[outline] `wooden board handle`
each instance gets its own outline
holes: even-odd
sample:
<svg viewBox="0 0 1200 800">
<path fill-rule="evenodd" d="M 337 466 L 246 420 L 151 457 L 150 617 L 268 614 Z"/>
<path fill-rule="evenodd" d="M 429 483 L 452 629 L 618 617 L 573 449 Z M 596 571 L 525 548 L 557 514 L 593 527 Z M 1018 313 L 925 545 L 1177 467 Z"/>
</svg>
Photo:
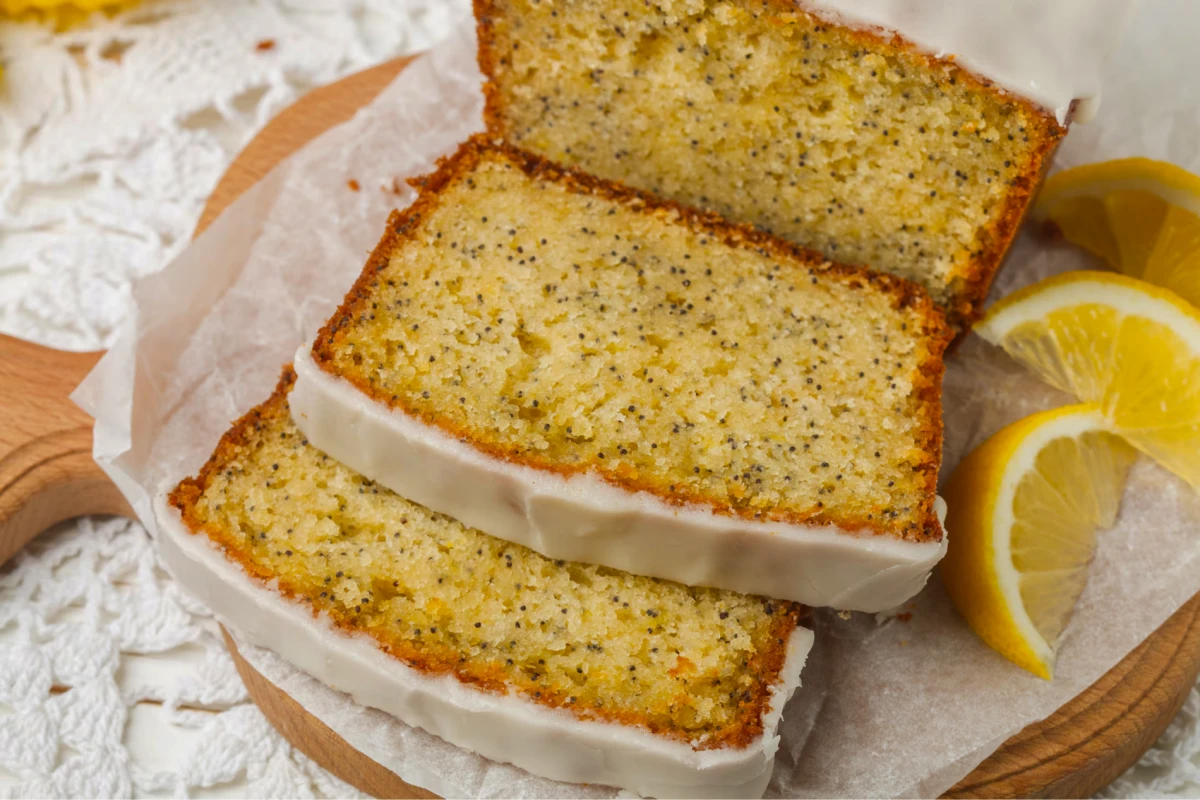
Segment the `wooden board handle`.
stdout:
<svg viewBox="0 0 1200 800">
<path fill-rule="evenodd" d="M 69 395 L 102 356 L 102 352 L 76 353 L 54 350 L 0 334 L 0 564 L 4 563 L 35 536 L 57 522 L 87 514 L 133 515 L 128 503 L 92 458 L 92 419 L 70 401 Z"/>
</svg>

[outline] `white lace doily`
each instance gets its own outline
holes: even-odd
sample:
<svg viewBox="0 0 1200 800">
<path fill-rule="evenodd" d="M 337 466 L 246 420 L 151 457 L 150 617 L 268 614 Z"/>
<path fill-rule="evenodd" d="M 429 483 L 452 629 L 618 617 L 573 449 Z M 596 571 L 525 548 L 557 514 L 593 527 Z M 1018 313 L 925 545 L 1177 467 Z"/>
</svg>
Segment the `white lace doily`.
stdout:
<svg viewBox="0 0 1200 800">
<path fill-rule="evenodd" d="M 69 350 L 105 347 L 124 314 L 131 280 L 159 268 L 186 245 L 208 194 L 233 156 L 265 122 L 309 89 L 396 55 L 423 49 L 440 36 L 466 0 L 150 0 L 131 11 L 56 35 L 38 26 L 0 23 L 0 60 L 6 71 L 0 86 L 0 331 Z M 209 615 L 179 590 L 162 568 L 146 534 L 135 522 L 87 518 L 61 526 L 41 537 L 0 574 L 0 796 L 351 796 L 357 794 L 286 744 L 249 701 Z M 1109 796 L 1186 796 L 1200 792 L 1200 693 L 1193 691 L 1181 715 L 1138 767 L 1109 787 Z"/>
</svg>

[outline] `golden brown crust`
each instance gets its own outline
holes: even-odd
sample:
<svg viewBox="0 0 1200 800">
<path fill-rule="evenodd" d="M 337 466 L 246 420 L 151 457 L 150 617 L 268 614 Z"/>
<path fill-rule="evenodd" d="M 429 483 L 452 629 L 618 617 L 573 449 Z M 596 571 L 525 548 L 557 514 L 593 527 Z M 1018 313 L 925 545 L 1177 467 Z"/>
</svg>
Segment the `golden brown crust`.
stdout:
<svg viewBox="0 0 1200 800">
<path fill-rule="evenodd" d="M 1058 123 L 1053 114 L 1029 100 L 998 87 L 991 81 L 958 65 L 954 61 L 923 52 L 919 46 L 896 33 L 878 28 L 845 28 L 846 35 L 877 51 L 898 57 L 925 68 L 943 70 L 949 83 L 959 82 L 1000 102 L 1022 107 L 1030 118 L 1037 121 L 1037 130 L 1029 132 L 1034 145 L 1026 166 L 1012 183 L 997 216 L 977 233 L 977 247 L 966 263 L 961 266 L 958 281 L 961 286 L 953 306 L 945 309 L 948 320 L 960 340 L 980 316 L 993 279 L 1003 264 L 1021 223 L 1047 171 L 1054 154 L 1067 129 Z M 507 138 L 503 96 L 497 79 L 502 62 L 497 50 L 494 19 L 500 0 L 473 0 L 477 29 L 479 66 L 485 78 L 483 89 L 485 98 L 484 121 L 492 137 Z M 799 8 L 796 0 L 761 0 L 777 11 L 781 20 L 803 18 L 814 24 L 824 24 L 819 16 Z"/>
<path fill-rule="evenodd" d="M 980 246 L 963 270 L 963 288 L 959 295 L 959 303 L 947 312 L 953 324 L 959 331 L 958 341 L 968 333 L 972 324 L 982 316 L 983 307 L 992 283 L 1006 259 L 1021 224 L 1045 177 L 1066 129 L 1059 128 L 1053 117 L 1044 112 L 1040 112 L 1056 129 L 1041 139 L 1030 156 L 1028 165 L 1013 182 L 999 214 L 994 221 L 979 232 Z"/>
<path fill-rule="evenodd" d="M 318 334 L 311 353 L 321 369 L 349 381 L 369 397 L 462 440 L 497 459 L 563 475 L 589 472 L 629 492 L 648 492 L 673 506 L 700 505 L 727 516 L 795 524 L 833 525 L 847 531 L 867 531 L 921 541 L 940 541 L 944 533 L 933 509 L 941 451 L 941 381 L 944 370 L 943 355 L 952 335 L 943 315 L 922 287 L 905 279 L 856 267 L 827 262 L 820 255 L 748 225 L 734 224 L 713 213 L 701 211 L 568 168 L 479 134 L 466 141 L 455 154 L 441 160 L 435 173 L 412 182 L 421 191 L 418 198 L 406 211 L 393 213 L 385 233 L 343 303 Z M 494 153 L 535 179 L 556 183 L 571 191 L 596 196 L 671 221 L 735 247 L 749 249 L 842 283 L 858 291 L 868 286 L 892 297 L 895 309 L 912 309 L 920 321 L 929 352 L 916 369 L 914 387 L 925 414 L 918 441 L 928 460 L 914 469 L 922 474 L 925 490 L 916 530 L 897 531 L 882 524 L 881 520 L 835 515 L 818 508 L 804 513 L 787 510 L 756 512 L 650 480 L 620 475 L 599 460 L 586 460 L 569 466 L 545 461 L 534 455 L 515 456 L 502 447 L 444 419 L 411 406 L 354 375 L 335 373 L 333 351 L 343 329 L 354 319 L 357 303 L 369 303 L 373 288 L 395 249 L 406 245 L 416 227 L 437 208 L 442 190 L 471 170 L 486 153 Z"/>
<path fill-rule="evenodd" d="M 762 677 L 739 703 L 740 721 L 710 733 L 703 742 L 693 742 L 685 732 L 658 724 L 641 715 L 609 708 L 587 707 L 572 701 L 567 692 L 550 690 L 531 681 L 516 684 L 504 675 L 499 665 L 492 667 L 461 663 L 454 651 L 436 652 L 423 645 L 420 649 L 400 637 L 387 637 L 377 630 L 363 631 L 335 604 L 309 592 L 258 564 L 244 546 L 244 537 L 201 519 L 196 506 L 213 477 L 238 460 L 240 450 L 251 444 L 256 432 L 270 420 L 290 414 L 286 398 L 297 378 L 290 365 L 285 368 L 271 397 L 236 421 L 222 437 L 211 457 L 196 476 L 184 479 L 167 497 L 192 534 L 203 534 L 221 547 L 226 558 L 240 566 L 255 582 L 272 585 L 287 600 L 310 606 L 314 619 L 323 614 L 344 632 L 369 634 L 380 649 L 416 671 L 429 675 L 453 675 L 456 679 L 479 690 L 499 693 L 518 692 L 531 702 L 569 712 L 580 719 L 610 722 L 643 728 L 655 734 L 691 745 L 695 750 L 746 747 L 763 732 L 762 719 L 770 707 L 772 683 L 782 671 L 787 654 L 786 642 L 807 612 L 802 605 L 775 601 L 774 625 L 771 633 L 772 645 L 752 656 L 749 666 L 751 673 Z"/>
<path fill-rule="evenodd" d="M 473 8 L 476 21 L 477 41 L 477 58 L 479 67 L 485 79 L 482 87 L 485 101 L 483 115 L 484 122 L 487 130 L 492 136 L 504 138 L 507 134 L 503 122 L 503 98 L 497 82 L 499 60 L 497 54 L 493 16 L 495 10 L 496 0 L 473 0 Z"/>
</svg>

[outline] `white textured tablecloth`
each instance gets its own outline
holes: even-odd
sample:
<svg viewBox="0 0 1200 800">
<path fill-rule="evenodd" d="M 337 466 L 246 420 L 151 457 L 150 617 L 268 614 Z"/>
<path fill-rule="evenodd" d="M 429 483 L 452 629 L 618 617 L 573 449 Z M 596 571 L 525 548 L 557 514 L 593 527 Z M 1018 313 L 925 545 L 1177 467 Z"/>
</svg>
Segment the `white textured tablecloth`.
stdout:
<svg viewBox="0 0 1200 800">
<path fill-rule="evenodd" d="M 445 31 L 458 0 L 149 0 L 136 10 L 56 35 L 36 25 L 0 23 L 0 60 L 7 72 L 0 86 L 0 331 L 68 350 L 105 347 L 124 314 L 131 280 L 161 267 L 187 244 L 205 199 L 233 156 L 265 122 L 309 89 L 394 56 L 426 48 Z M 313 764 L 279 737 L 249 701 L 208 614 L 182 593 L 164 571 L 142 528 L 122 520 L 83 519 L 44 534 L 0 574 L 0 796 L 350 796 L 357 793 Z M 1108 790 L 1112 796 L 1195 796 L 1200 793 L 1200 692 L 1193 691 L 1183 712 L 1143 762 Z"/>
</svg>

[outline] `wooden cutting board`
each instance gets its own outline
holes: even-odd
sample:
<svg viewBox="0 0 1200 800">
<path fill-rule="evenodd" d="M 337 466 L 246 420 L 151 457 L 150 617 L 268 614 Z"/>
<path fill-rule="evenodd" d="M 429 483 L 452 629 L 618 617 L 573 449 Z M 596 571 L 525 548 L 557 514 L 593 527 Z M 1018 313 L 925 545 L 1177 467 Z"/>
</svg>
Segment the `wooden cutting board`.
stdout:
<svg viewBox="0 0 1200 800">
<path fill-rule="evenodd" d="M 1196 596 L 1100 680 L 1052 716 L 1021 731 L 947 793 L 954 797 L 1088 797 L 1120 775 L 1156 740 L 1179 709 L 1200 672 L 1200 595 Z M 0 565 L 40 532 L 63 519 L 90 513 L 129 515 L 129 506 L 91 459 L 91 420 L 66 397 L 101 355 L 58 352 L 0 335 Z M 215 189 L 196 229 L 199 234 L 223 209 L 285 157 L 322 132 L 348 119 L 394 78 L 407 62 L 398 59 L 311 93 L 266 126 L 234 162 Z M 227 644 L 248 691 L 270 721 L 292 743 L 330 771 L 366 793 L 379 797 L 433 797 L 429 792 L 410 785 L 351 746 L 251 667 L 226 635 Z"/>
</svg>

